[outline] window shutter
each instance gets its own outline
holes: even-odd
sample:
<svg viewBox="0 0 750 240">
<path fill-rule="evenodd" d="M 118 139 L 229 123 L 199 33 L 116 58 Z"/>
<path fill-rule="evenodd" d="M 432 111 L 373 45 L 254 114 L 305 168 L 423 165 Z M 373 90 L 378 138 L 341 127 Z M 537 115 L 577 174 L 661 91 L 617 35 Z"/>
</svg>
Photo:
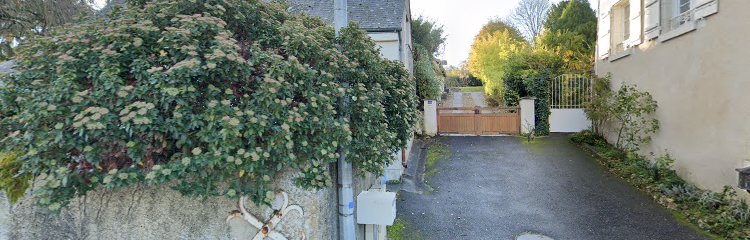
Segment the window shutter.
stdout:
<svg viewBox="0 0 750 240">
<path fill-rule="evenodd" d="M 718 0 L 695 0 L 693 8 L 696 9 L 694 18 L 696 19 L 703 18 L 710 15 L 714 14 L 718 12 Z"/>
<path fill-rule="evenodd" d="M 660 10 L 659 7 L 660 5 L 659 0 L 646 0 L 644 18 L 644 36 L 645 40 L 649 40 L 655 38 L 659 35 Z"/>
<path fill-rule="evenodd" d="M 600 16 L 598 27 L 598 36 L 597 40 L 598 50 L 598 55 L 601 60 L 609 56 L 610 44 L 610 29 L 611 25 L 610 16 L 610 12 L 605 12 L 601 18 Z"/>
<path fill-rule="evenodd" d="M 630 36 L 627 42 L 627 46 L 635 46 L 641 44 L 641 39 L 642 33 L 641 29 L 642 25 L 641 16 L 642 16 L 641 11 L 641 0 L 629 0 L 630 8 L 630 14 L 629 12 L 630 20 L 630 29 L 623 29 L 630 32 Z"/>
</svg>

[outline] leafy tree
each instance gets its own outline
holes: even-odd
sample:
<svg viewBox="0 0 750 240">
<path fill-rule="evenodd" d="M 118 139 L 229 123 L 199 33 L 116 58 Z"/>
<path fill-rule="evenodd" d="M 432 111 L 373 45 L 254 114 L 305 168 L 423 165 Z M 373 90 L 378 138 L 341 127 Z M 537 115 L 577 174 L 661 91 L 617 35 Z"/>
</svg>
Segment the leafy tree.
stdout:
<svg viewBox="0 0 750 240">
<path fill-rule="evenodd" d="M 471 73 L 482 81 L 486 93 L 493 104 L 501 102 L 504 91 L 503 79 L 505 68 L 511 54 L 522 50 L 528 46 L 522 36 L 513 27 L 496 20 L 485 25 L 480 33 L 474 40 L 470 54 L 468 65 L 468 69 Z"/>
<path fill-rule="evenodd" d="M 73 198 L 99 188 L 115 189 L 136 184 L 161 185 L 168 184 L 185 195 L 235 197 L 247 194 L 258 203 L 269 201 L 271 181 L 284 169 L 299 169 L 295 183 L 306 188 L 318 189 L 333 185 L 327 169 L 339 157 L 338 148 L 345 146 L 343 153 L 359 169 L 379 174 L 391 160 L 390 153 L 404 147 L 415 123 L 417 106 L 414 83 L 402 64 L 381 58 L 375 44 L 354 24 L 341 31 L 341 37 L 336 37 L 333 29 L 316 18 L 288 13 L 285 5 L 259 0 L 213 0 L 200 4 L 178 0 L 147 1 L 111 12 L 107 18 L 51 30 L 48 37 L 35 37 L 20 49 L 18 73 L 1 79 L 6 85 L 0 88 L 0 146 L 4 152 L 18 153 L 18 164 L 16 176 L 33 178 L 40 184 L 32 193 L 39 203 L 53 211 L 59 210 Z M 347 98 L 349 108 L 343 108 L 338 102 Z M 351 115 L 350 121 L 340 116 L 344 113 Z"/>
<path fill-rule="evenodd" d="M 455 81 L 457 83 L 456 87 L 461 86 L 481 86 L 481 81 L 473 76 L 468 69 L 467 63 L 463 62 L 459 67 L 450 66 L 447 70 L 446 68 L 447 74 L 446 78 L 451 79 L 451 81 Z"/>
<path fill-rule="evenodd" d="M 657 108 L 657 103 L 648 92 L 639 91 L 634 85 L 623 84 L 618 90 L 611 95 L 612 98 L 608 107 L 611 119 L 615 120 L 617 135 L 616 146 L 621 149 L 632 151 L 638 150 L 641 144 L 650 142 L 651 138 L 651 134 L 655 133 L 659 128 L 659 121 L 652 117 Z"/>
<path fill-rule="evenodd" d="M 435 56 L 440 53 L 441 49 L 444 44 L 446 39 L 443 32 L 443 27 L 430 20 L 420 16 L 412 22 L 412 37 L 414 49 L 413 54 L 415 63 L 414 70 L 414 74 L 417 84 L 417 92 L 421 100 L 425 100 L 430 99 L 434 100 L 439 98 L 442 91 L 441 87 L 444 81 L 445 71 L 439 64 L 435 64 Z"/>
<path fill-rule="evenodd" d="M 439 98 L 441 93 L 440 85 L 442 81 L 439 77 L 433 65 L 432 59 L 426 49 L 420 45 L 415 45 L 415 60 L 414 73 L 417 84 L 417 94 L 421 100 L 435 100 Z"/>
<path fill-rule="evenodd" d="M 508 31 L 510 36 L 513 40 L 521 42 L 525 40 L 522 34 L 515 26 L 508 24 L 503 21 L 499 19 L 491 20 L 481 28 L 479 33 L 475 36 L 474 41 L 475 41 L 479 38 L 483 38 L 488 37 L 496 32 L 503 32 Z"/>
<path fill-rule="evenodd" d="M 564 61 L 567 69 L 574 72 L 581 73 L 589 72 L 593 67 L 593 56 L 595 48 L 596 36 L 596 26 L 597 22 L 596 17 L 587 0 L 572 0 L 570 1 L 563 1 L 557 4 L 553 5 L 545 25 L 546 31 L 544 35 L 539 39 L 540 45 L 556 52 Z"/>
<path fill-rule="evenodd" d="M 422 16 L 419 16 L 411 22 L 412 36 L 412 40 L 415 45 L 421 45 L 430 55 L 434 57 L 435 55 L 440 54 L 446 40 L 444 33 L 443 26 Z"/>
<path fill-rule="evenodd" d="M 527 39 L 531 42 L 539 35 L 542 30 L 550 8 L 550 4 L 549 0 L 521 0 L 516 8 L 511 13 L 508 18 L 513 25 L 522 30 Z"/>
<path fill-rule="evenodd" d="M 45 35 L 52 28 L 77 21 L 79 17 L 92 14 L 94 10 L 90 6 L 91 0 L 58 0 L 54 1 L 46 0 L 2 0 L 0 3 L 0 61 L 15 56 L 13 46 L 34 35 Z"/>
<path fill-rule="evenodd" d="M 549 83 L 551 79 L 562 73 L 563 64 L 561 60 L 555 53 L 542 48 L 535 48 L 533 49 L 525 49 L 510 55 L 509 60 L 504 71 L 503 82 L 505 84 L 504 101 L 507 105 L 517 105 L 522 97 L 536 97 L 535 106 L 535 116 L 536 122 L 535 135 L 545 135 L 549 134 L 549 119 L 550 111 L 549 102 L 550 88 Z"/>
</svg>

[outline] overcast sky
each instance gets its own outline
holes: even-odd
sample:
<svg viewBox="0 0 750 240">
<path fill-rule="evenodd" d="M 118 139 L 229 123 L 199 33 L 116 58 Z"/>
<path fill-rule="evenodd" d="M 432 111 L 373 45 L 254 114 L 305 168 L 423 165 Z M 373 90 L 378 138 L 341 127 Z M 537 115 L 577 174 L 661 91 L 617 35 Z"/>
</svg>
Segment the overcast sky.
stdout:
<svg viewBox="0 0 750 240">
<path fill-rule="evenodd" d="M 472 42 L 474 37 L 485 23 L 494 18 L 499 17 L 503 18 L 507 16 L 512 9 L 517 5 L 519 0 L 411 0 L 411 4 L 412 14 L 415 18 L 420 15 L 425 16 L 443 25 L 447 40 L 443 55 L 439 57 L 446 60 L 449 65 L 457 66 L 468 58 Z M 95 0 L 96 3 L 102 5 L 107 0 Z M 558 2 L 561 0 L 552 0 L 552 2 Z"/>
<path fill-rule="evenodd" d="M 415 18 L 420 15 L 428 17 L 444 26 L 444 30 L 447 37 L 444 53 L 440 58 L 447 60 L 449 65 L 457 66 L 463 61 L 467 60 L 474 37 L 485 23 L 496 17 L 505 18 L 511 11 L 518 4 L 519 0 L 411 0 L 411 6 L 412 14 Z M 555 3 L 561 0 L 551 0 Z"/>
</svg>

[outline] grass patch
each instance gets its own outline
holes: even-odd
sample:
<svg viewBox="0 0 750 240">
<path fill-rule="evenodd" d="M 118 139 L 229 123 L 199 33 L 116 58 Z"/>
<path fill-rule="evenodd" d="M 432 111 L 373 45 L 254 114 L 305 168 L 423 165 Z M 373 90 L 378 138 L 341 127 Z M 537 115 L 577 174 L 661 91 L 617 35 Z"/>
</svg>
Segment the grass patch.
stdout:
<svg viewBox="0 0 750 240">
<path fill-rule="evenodd" d="M 421 232 L 413 228 L 409 223 L 402 219 L 398 217 L 395 221 L 393 225 L 387 227 L 387 238 L 390 240 L 423 240 L 424 238 L 421 233 Z"/>
<path fill-rule="evenodd" d="M 437 141 L 428 148 L 427 153 L 425 165 L 426 169 L 431 169 L 437 163 L 442 160 L 448 159 L 450 157 L 451 153 L 447 145 L 441 142 Z"/>
<path fill-rule="evenodd" d="M 461 92 L 467 93 L 472 92 L 482 92 L 484 91 L 484 87 L 482 86 L 472 86 L 470 87 L 460 87 Z"/>
<path fill-rule="evenodd" d="M 401 181 L 399 180 L 389 180 L 388 179 L 387 184 L 401 184 Z"/>
<path fill-rule="evenodd" d="M 439 141 L 434 142 L 427 150 L 425 161 L 425 165 L 424 182 L 429 184 L 429 179 L 441 171 L 437 170 L 439 169 L 434 168 L 437 163 L 450 158 L 451 154 L 450 150 L 447 145 Z"/>
</svg>

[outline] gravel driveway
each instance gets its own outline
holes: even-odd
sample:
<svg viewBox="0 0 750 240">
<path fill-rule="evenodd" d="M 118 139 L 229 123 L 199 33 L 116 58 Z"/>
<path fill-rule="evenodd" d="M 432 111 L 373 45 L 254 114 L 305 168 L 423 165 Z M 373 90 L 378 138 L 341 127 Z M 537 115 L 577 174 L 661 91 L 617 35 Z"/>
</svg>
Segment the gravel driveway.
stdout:
<svg viewBox="0 0 750 240">
<path fill-rule="evenodd" d="M 604 170 L 587 154 L 571 143 L 566 135 L 554 135 L 527 145 L 518 137 L 444 137 L 439 140 L 448 145 L 452 154 L 451 159 L 439 162 L 435 166 L 440 172 L 428 179 L 433 192 L 421 194 L 401 191 L 397 205 L 399 218 L 418 230 L 428 239 L 512 239 L 524 233 L 538 233 L 557 239 L 673 239 L 688 240 L 705 238 L 688 227 L 675 221 L 669 212 L 658 205 L 649 197 Z"/>
</svg>

